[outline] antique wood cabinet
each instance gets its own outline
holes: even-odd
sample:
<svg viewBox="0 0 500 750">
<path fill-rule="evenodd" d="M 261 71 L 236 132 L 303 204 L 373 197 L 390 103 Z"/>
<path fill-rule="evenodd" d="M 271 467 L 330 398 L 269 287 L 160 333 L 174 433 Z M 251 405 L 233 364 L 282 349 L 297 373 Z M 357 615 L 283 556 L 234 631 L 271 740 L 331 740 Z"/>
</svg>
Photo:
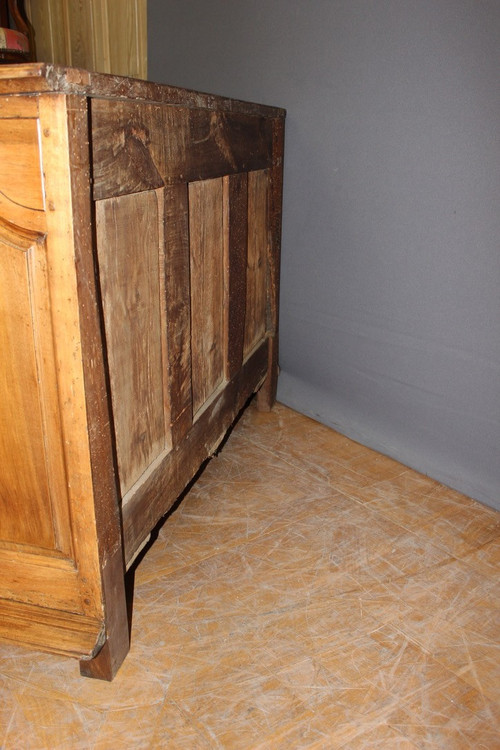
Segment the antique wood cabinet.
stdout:
<svg viewBox="0 0 500 750">
<path fill-rule="evenodd" d="M 79 658 L 83 674 L 111 680 L 129 649 L 129 633 L 124 581 L 125 571 L 147 537 L 203 463 L 214 452 L 240 410 L 256 390 L 260 408 L 270 409 L 275 397 L 277 370 L 278 291 L 284 111 L 140 81 L 39 64 L 1 67 L 0 80 L 0 638 Z"/>
</svg>

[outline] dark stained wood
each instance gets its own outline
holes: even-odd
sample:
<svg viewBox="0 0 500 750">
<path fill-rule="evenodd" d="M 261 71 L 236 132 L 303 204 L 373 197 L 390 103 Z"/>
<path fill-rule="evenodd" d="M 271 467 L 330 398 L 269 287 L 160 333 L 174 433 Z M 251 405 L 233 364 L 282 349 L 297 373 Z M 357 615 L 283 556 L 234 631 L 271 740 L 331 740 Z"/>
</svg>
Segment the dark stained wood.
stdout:
<svg viewBox="0 0 500 750">
<path fill-rule="evenodd" d="M 132 558 L 140 542 L 165 514 L 186 486 L 186 477 L 194 475 L 205 459 L 213 455 L 231 425 L 251 395 L 259 386 L 266 374 L 268 359 L 268 341 L 256 350 L 233 378 L 202 413 L 186 436 L 185 440 L 173 449 L 164 459 L 145 479 L 143 484 L 122 508 L 123 535 L 126 561 Z"/>
<path fill-rule="evenodd" d="M 87 137 L 88 113 L 86 100 L 74 97 L 68 104 L 68 127 L 72 153 L 71 192 L 74 214 L 75 241 L 74 245 L 75 259 L 79 269 L 77 289 L 80 314 L 80 329 L 89 430 L 89 440 L 103 602 L 101 639 L 93 648 L 94 659 L 80 661 L 81 674 L 111 681 L 129 650 L 129 628 L 124 579 L 124 560 L 119 509 L 118 478 L 115 471 L 111 427 L 111 399 L 108 392 L 103 348 L 101 342 L 102 327 L 100 290 L 96 278 L 91 218 L 92 214 L 88 185 L 90 178 L 90 156 Z"/>
<path fill-rule="evenodd" d="M 57 92 L 83 96 L 135 100 L 211 110 L 272 118 L 284 117 L 285 113 L 284 109 L 180 88 L 126 77 L 98 73 L 76 68 L 71 68 L 45 63 L 29 63 L 0 67 L 0 94 L 43 92 Z"/>
<path fill-rule="evenodd" d="M 278 117 L 273 124 L 273 166 L 271 172 L 271 187 L 269 197 L 269 216 L 270 236 L 268 266 L 269 277 L 268 282 L 268 314 L 267 327 L 270 338 L 268 372 L 266 379 L 262 387 L 258 392 L 257 401 L 258 408 L 263 411 L 269 411 L 275 402 L 279 369 L 278 357 L 279 343 L 279 307 L 280 273 L 281 223 L 283 188 L 284 119 Z"/>
<path fill-rule="evenodd" d="M 191 382 L 191 334 L 190 301 L 189 221 L 188 185 L 184 183 L 165 188 L 164 232 L 165 242 L 165 257 L 164 278 L 166 313 L 167 348 L 168 368 L 167 386 L 169 393 L 172 444 L 177 446 L 191 426 L 193 413 Z"/>
<path fill-rule="evenodd" d="M 246 357 L 265 335 L 267 330 L 268 267 L 269 257 L 268 249 L 269 239 L 269 218 L 268 207 L 269 185 L 269 173 L 267 169 L 255 172 L 250 172 L 248 176 L 248 249 L 246 295 L 244 354 Z"/>
<path fill-rule="evenodd" d="M 212 179 L 233 173 L 264 168 L 271 165 L 272 153 L 272 121 L 268 118 L 235 113 L 216 112 L 204 109 L 189 109 L 185 107 L 164 107 L 154 104 L 94 99 L 92 105 L 94 180 L 94 196 L 95 200 L 176 183 Z M 169 138 L 160 137 L 164 132 L 169 132 Z M 250 141 L 252 145 L 251 151 L 246 146 Z"/>
<path fill-rule="evenodd" d="M 226 301 L 225 308 L 225 335 L 227 350 L 225 358 L 226 364 L 226 378 L 231 379 L 241 366 L 243 359 L 243 352 L 245 329 L 248 228 L 248 178 L 246 173 L 224 177 L 224 239 L 225 243 L 224 260 L 225 292 Z"/>
<path fill-rule="evenodd" d="M 224 284 L 223 266 L 224 258 L 223 215 L 223 179 L 216 179 L 189 184 L 190 283 L 191 311 L 191 338 L 193 411 L 195 415 L 222 382 L 224 375 L 224 328 L 223 324 Z"/>
</svg>

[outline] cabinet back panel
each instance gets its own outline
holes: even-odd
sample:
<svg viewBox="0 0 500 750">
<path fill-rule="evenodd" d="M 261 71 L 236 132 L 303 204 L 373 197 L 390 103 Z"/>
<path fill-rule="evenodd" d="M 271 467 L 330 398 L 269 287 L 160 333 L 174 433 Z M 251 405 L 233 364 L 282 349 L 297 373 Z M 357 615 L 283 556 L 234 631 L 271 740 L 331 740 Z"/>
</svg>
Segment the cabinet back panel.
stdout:
<svg viewBox="0 0 500 750">
<path fill-rule="evenodd" d="M 125 494 L 147 468 L 164 450 L 170 442 L 164 379 L 164 313 L 161 299 L 163 256 L 163 191 L 146 191 L 96 202 L 97 241 L 101 290 L 103 305 L 117 456 L 121 493 Z"/>
<path fill-rule="evenodd" d="M 224 320 L 223 316 L 224 294 L 223 239 L 223 183 L 221 179 L 190 183 L 189 189 L 190 278 L 191 292 L 191 328 L 193 412 L 200 408 L 222 382 L 224 375 Z"/>
</svg>

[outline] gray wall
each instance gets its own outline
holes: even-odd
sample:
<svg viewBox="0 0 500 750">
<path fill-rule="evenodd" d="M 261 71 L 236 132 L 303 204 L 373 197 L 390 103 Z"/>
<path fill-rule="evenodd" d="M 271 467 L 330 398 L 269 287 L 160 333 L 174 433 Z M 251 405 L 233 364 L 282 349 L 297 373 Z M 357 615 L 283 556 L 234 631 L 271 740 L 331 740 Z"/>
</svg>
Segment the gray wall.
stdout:
<svg viewBox="0 0 500 750">
<path fill-rule="evenodd" d="M 490 0 L 149 0 L 149 77 L 154 80 L 288 108 L 287 124 L 281 313 L 280 400 L 393 457 L 500 509 L 500 1 Z"/>
</svg>

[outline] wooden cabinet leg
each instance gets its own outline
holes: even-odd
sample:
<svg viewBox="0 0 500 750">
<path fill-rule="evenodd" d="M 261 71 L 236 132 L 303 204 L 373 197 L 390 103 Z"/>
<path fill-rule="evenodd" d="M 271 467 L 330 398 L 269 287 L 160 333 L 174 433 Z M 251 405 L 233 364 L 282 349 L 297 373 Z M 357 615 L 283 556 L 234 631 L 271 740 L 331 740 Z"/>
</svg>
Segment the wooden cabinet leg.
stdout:
<svg viewBox="0 0 500 750">
<path fill-rule="evenodd" d="M 130 630 L 124 574 L 124 567 L 120 549 L 119 554 L 115 554 L 103 574 L 106 616 L 106 640 L 100 651 L 92 659 L 80 661 L 80 672 L 83 676 L 110 681 L 114 678 L 129 650 L 130 642 Z"/>
<path fill-rule="evenodd" d="M 278 346 L 277 337 L 268 338 L 268 372 L 266 378 L 257 393 L 257 407 L 258 411 L 269 412 L 272 408 L 276 400 L 278 372 Z"/>
</svg>

